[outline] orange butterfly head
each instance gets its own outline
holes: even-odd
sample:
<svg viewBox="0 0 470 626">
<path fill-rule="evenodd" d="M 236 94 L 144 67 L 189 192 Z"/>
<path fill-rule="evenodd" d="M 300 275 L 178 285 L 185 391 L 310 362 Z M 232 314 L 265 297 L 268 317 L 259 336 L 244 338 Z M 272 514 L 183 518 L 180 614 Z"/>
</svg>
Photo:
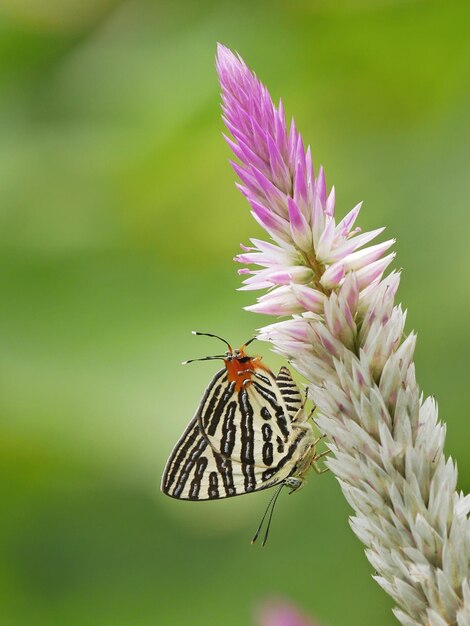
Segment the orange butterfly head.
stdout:
<svg viewBox="0 0 470 626">
<path fill-rule="evenodd" d="M 230 382 L 236 382 L 235 389 L 237 392 L 241 390 L 258 370 L 271 372 L 262 362 L 261 364 L 262 356 L 248 356 L 245 349 L 249 342 L 248 342 L 239 349 L 227 351 L 224 361 L 227 372 L 227 377 Z"/>
</svg>

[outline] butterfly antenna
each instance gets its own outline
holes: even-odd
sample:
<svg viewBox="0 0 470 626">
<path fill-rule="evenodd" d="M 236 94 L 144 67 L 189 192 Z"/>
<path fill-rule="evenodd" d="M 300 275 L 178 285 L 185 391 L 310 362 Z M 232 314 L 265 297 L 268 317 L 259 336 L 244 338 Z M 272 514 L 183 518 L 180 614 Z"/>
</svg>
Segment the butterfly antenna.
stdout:
<svg viewBox="0 0 470 626">
<path fill-rule="evenodd" d="M 245 348 L 249 345 L 258 338 L 256 337 L 252 337 L 251 339 L 244 344 L 243 343 L 243 348 Z"/>
<path fill-rule="evenodd" d="M 214 360 L 224 360 L 226 357 L 223 355 L 218 355 L 214 356 L 210 356 L 199 358 L 194 359 L 186 360 L 182 362 L 183 365 L 197 361 Z"/>
<path fill-rule="evenodd" d="M 258 537 L 262 527 L 265 519 L 270 509 L 272 504 L 276 502 L 278 496 L 284 485 L 284 483 L 282 483 L 270 500 L 263 515 L 259 525 L 252 539 L 251 543 L 254 544 Z M 264 546 L 266 542 L 267 538 L 267 532 L 262 544 Z M 269 522 L 269 524 L 272 516 L 272 509 Z M 269 531 L 269 525 L 268 528 Z M 274 509 L 274 504 L 273 507 Z"/>
<path fill-rule="evenodd" d="M 192 334 L 200 336 L 207 336 L 219 339 L 227 345 L 231 353 L 233 350 L 230 344 L 224 339 L 214 334 L 201 332 L 197 331 L 192 331 Z"/>
<path fill-rule="evenodd" d="M 275 506 L 278 498 L 281 491 L 284 486 L 283 482 L 275 495 L 274 501 L 272 505 L 270 514 L 269 516 L 265 534 L 262 544 L 262 548 L 263 547 L 265 546 L 268 539 L 271 523 Z"/>
</svg>

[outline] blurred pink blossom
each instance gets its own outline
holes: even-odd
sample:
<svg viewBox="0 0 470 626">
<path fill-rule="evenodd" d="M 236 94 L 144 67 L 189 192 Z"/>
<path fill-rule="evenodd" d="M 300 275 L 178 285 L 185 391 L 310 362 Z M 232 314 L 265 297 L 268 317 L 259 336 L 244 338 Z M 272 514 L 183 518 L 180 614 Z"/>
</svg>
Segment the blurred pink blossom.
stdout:
<svg viewBox="0 0 470 626">
<path fill-rule="evenodd" d="M 293 605 L 286 601 L 282 600 L 275 600 L 267 602 L 260 607 L 257 612 L 257 626 L 319 626 L 319 624 L 313 622 L 298 611 Z"/>
</svg>

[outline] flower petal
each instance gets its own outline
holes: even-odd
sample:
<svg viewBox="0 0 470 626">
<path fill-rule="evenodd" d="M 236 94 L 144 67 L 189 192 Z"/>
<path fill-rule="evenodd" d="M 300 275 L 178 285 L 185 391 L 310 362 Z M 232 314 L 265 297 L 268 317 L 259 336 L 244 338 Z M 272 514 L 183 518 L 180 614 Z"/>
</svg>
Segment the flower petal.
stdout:
<svg viewBox="0 0 470 626">
<path fill-rule="evenodd" d="M 290 229 L 293 240 L 300 249 L 309 252 L 312 248 L 312 232 L 311 228 L 303 214 L 294 200 L 289 197 L 288 200 L 288 206 Z"/>
<path fill-rule="evenodd" d="M 299 313 L 303 311 L 303 307 L 293 292 L 290 286 L 281 286 L 264 295 L 259 298 L 256 304 L 245 307 L 246 310 L 261 313 L 273 315 L 291 315 L 295 313 Z"/>
<path fill-rule="evenodd" d="M 360 289 L 362 290 L 375 280 L 381 277 L 385 270 L 395 257 L 395 253 L 394 252 L 381 259 L 374 262 L 356 272 L 356 275 Z"/>
<path fill-rule="evenodd" d="M 260 225 L 275 239 L 290 239 L 290 231 L 288 222 L 280 217 L 258 202 L 253 200 L 251 203 L 253 216 Z"/>
<path fill-rule="evenodd" d="M 391 239 L 384 242 L 352 253 L 343 259 L 343 262 L 347 271 L 352 270 L 358 270 L 375 261 L 381 257 L 385 251 L 395 243 L 396 239 Z"/>
<path fill-rule="evenodd" d="M 324 294 L 317 290 L 304 285 L 296 284 L 292 284 L 291 288 L 297 299 L 305 310 L 317 313 L 322 313 L 324 305 L 325 298 Z"/>
<path fill-rule="evenodd" d="M 339 286 L 345 275 L 344 263 L 341 261 L 338 262 L 333 264 L 328 267 L 323 274 L 320 280 L 321 284 L 325 287 L 331 289 Z"/>
</svg>

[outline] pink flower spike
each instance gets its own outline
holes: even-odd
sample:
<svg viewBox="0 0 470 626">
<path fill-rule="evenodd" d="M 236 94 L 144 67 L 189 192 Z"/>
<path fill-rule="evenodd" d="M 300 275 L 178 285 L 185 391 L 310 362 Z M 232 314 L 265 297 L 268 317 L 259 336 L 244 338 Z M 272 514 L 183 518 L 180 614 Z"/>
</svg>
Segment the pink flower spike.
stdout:
<svg viewBox="0 0 470 626">
<path fill-rule="evenodd" d="M 312 232 L 310 226 L 295 201 L 290 196 L 288 199 L 288 209 L 290 225 L 290 229 L 292 236 L 292 238 L 298 247 L 303 251 L 307 252 L 311 250 L 312 246 Z"/>
<path fill-rule="evenodd" d="M 309 149 L 307 153 L 293 120 L 287 133 L 282 103 L 277 111 L 265 86 L 237 55 L 219 45 L 217 63 L 221 84 L 224 121 L 231 134 L 229 144 L 239 161 L 240 191 L 249 199 L 255 218 L 278 244 L 253 240 L 254 249 L 242 251 L 237 260 L 256 265 L 252 274 L 246 269 L 243 289 L 268 289 L 249 310 L 289 318 L 259 330 L 258 338 L 272 342 L 272 349 L 284 357 L 309 383 L 309 396 L 318 408 L 315 422 L 333 455 L 324 462 L 339 481 L 347 501 L 354 510 L 350 526 L 363 543 L 379 584 L 391 595 L 397 606 L 393 610 L 400 624 L 442 626 L 449 624 L 470 626 L 470 610 L 468 518 L 470 497 L 458 492 L 456 464 L 444 456 L 445 424 L 439 421 L 434 399 L 424 400 L 417 383 L 413 358 L 415 335 L 404 336 L 405 314 L 394 298 L 400 275 L 387 269 L 395 255 L 390 250 L 393 240 L 370 245 L 383 229 L 363 233 L 355 225 L 361 205 L 354 207 L 338 224 L 335 218 L 335 191 L 328 192 L 322 167 L 315 182 Z M 259 613 L 259 626 L 313 626 L 296 609 L 280 601 Z M 310 448 L 297 447 L 298 463 L 290 475 L 302 477 L 314 452 L 312 439 Z"/>
</svg>

